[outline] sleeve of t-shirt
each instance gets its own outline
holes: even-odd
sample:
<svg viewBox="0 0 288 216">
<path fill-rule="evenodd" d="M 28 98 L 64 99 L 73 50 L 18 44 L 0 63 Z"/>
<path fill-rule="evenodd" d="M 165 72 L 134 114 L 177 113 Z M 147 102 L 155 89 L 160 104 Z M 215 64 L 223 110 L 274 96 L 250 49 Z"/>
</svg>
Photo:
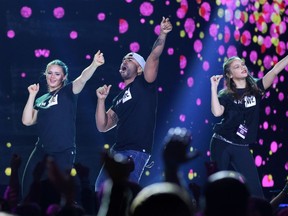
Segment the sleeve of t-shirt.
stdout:
<svg viewBox="0 0 288 216">
<path fill-rule="evenodd" d="M 225 106 L 227 102 L 227 95 L 223 94 L 223 95 L 218 96 L 219 103 L 223 106 L 225 107 Z"/>
<path fill-rule="evenodd" d="M 263 91 L 265 91 L 263 83 L 263 79 L 262 78 L 256 81 L 257 87 L 261 89 Z"/>
</svg>

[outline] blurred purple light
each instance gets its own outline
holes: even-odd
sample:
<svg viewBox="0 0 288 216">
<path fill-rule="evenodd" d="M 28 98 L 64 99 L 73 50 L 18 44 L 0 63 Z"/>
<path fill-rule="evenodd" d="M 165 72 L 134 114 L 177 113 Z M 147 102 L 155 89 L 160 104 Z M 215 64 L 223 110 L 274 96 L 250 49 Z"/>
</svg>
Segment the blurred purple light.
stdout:
<svg viewBox="0 0 288 216">
<path fill-rule="evenodd" d="M 65 11 L 63 7 L 56 7 L 55 9 L 54 7 L 53 13 L 54 17 L 58 19 L 60 19 L 64 17 L 65 13 Z"/>
<path fill-rule="evenodd" d="M 11 39 L 15 37 L 15 33 L 14 30 L 8 30 L 7 33 L 7 37 Z"/>
<path fill-rule="evenodd" d="M 149 2 L 143 2 L 140 6 L 140 13 L 144 16 L 149 16 L 153 14 L 154 9 L 153 5 Z"/>
<path fill-rule="evenodd" d="M 29 18 L 32 14 L 32 9 L 31 8 L 27 6 L 23 6 L 20 11 L 21 16 L 25 18 Z"/>
<path fill-rule="evenodd" d="M 74 40 L 78 38 L 78 32 L 76 31 L 71 31 L 70 34 L 70 38 Z"/>
<path fill-rule="evenodd" d="M 106 17 L 105 13 L 98 13 L 97 17 L 99 21 L 104 21 Z"/>
<path fill-rule="evenodd" d="M 140 44 L 137 42 L 132 42 L 129 47 L 131 48 L 129 49 L 133 52 L 138 52 L 140 49 Z"/>
<path fill-rule="evenodd" d="M 128 30 L 129 26 L 128 22 L 124 19 L 119 19 L 119 32 L 120 34 L 124 34 Z"/>
</svg>

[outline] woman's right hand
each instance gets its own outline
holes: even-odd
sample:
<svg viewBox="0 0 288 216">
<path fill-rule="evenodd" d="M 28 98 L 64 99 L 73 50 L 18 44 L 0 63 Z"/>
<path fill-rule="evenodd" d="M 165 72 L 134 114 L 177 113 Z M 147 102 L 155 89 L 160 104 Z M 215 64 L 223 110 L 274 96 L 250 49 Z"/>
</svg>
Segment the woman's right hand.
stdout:
<svg viewBox="0 0 288 216">
<path fill-rule="evenodd" d="M 39 88 L 39 83 L 35 84 L 33 84 L 28 87 L 29 94 L 32 95 L 36 96 L 37 92 L 38 94 Z"/>
<path fill-rule="evenodd" d="M 223 75 L 213 75 L 210 79 L 211 83 L 211 87 L 213 87 L 217 88 L 221 79 L 223 78 Z"/>
</svg>

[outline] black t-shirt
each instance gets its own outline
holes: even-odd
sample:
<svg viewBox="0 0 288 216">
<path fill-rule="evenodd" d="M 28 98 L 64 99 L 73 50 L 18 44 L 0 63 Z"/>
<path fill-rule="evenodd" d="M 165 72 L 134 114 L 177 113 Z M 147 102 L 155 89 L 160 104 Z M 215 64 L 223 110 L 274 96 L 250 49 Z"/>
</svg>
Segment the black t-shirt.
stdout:
<svg viewBox="0 0 288 216">
<path fill-rule="evenodd" d="M 45 150 L 52 152 L 60 152 L 67 149 L 71 148 L 75 148 L 75 134 L 76 128 L 75 124 L 76 120 L 77 98 L 79 97 L 72 92 L 72 83 L 62 87 L 59 91 L 55 91 L 47 93 L 40 97 L 36 100 L 34 108 L 38 110 L 37 123 L 37 128 L 39 137 L 39 141 L 38 145 L 42 145 Z"/>
<path fill-rule="evenodd" d="M 244 98 L 240 100 L 235 100 L 231 94 L 224 94 L 219 96 L 219 100 L 220 104 L 224 106 L 225 108 L 224 112 L 222 116 L 222 119 L 220 123 L 215 124 L 214 128 L 214 132 L 235 143 L 242 144 L 250 144 L 255 142 L 257 138 L 258 127 L 259 122 L 260 102 L 263 96 L 259 93 L 258 95 L 254 96 L 252 95 L 244 96 Z M 244 139 L 236 134 L 240 124 L 247 126 L 248 131 Z M 261 79 L 257 81 L 257 85 L 260 89 L 264 91 L 263 83 Z M 240 95 L 244 93 L 244 89 L 238 89 L 238 94 Z"/>
<path fill-rule="evenodd" d="M 111 108 L 117 115 L 119 120 L 116 127 L 117 131 L 116 139 L 116 143 L 114 147 L 115 150 L 135 150 L 148 153 L 151 153 L 154 140 L 154 134 L 156 121 L 157 99 L 158 95 L 156 85 L 156 83 L 149 83 L 145 80 L 143 75 L 136 77 L 134 81 L 128 85 L 113 99 L 113 103 Z"/>
</svg>

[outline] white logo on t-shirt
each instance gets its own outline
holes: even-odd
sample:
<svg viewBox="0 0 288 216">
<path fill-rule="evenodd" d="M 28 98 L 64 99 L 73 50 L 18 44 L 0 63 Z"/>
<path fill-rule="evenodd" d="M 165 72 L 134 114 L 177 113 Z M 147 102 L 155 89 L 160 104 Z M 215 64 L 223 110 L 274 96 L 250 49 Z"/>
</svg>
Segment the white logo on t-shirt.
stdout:
<svg viewBox="0 0 288 216">
<path fill-rule="evenodd" d="M 129 100 L 132 99 L 132 94 L 131 96 L 130 88 L 128 88 L 124 93 L 122 100 L 122 103 L 124 103 Z"/>
<path fill-rule="evenodd" d="M 256 100 L 255 96 L 245 96 L 244 99 L 245 103 L 245 107 L 251 107 L 256 105 Z"/>
</svg>

